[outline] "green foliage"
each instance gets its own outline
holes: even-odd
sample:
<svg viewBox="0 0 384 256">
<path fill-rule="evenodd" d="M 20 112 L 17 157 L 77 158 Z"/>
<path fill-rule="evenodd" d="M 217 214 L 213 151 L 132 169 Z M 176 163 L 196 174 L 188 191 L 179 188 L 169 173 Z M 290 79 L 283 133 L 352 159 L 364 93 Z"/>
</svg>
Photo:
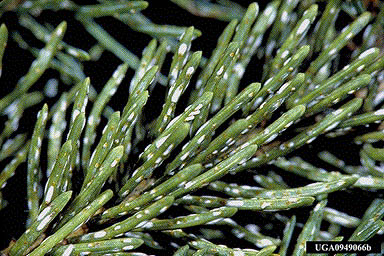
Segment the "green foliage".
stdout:
<svg viewBox="0 0 384 256">
<path fill-rule="evenodd" d="M 25 173 L 27 182 L 18 185 L 18 189 L 27 191 L 26 203 L 28 212 L 25 232 L 4 249 L 4 255 L 145 255 L 150 254 L 203 255 L 306 255 L 304 242 L 317 240 L 332 241 L 363 241 L 382 236 L 384 228 L 384 201 L 378 192 L 384 189 L 384 157 L 382 125 L 374 125 L 384 120 L 383 95 L 384 58 L 382 49 L 384 4 L 379 2 L 375 10 L 357 1 L 270 1 L 262 9 L 254 2 L 246 9 L 229 0 L 212 2 L 186 0 L 170 1 L 195 15 L 218 19 L 227 24 L 211 53 L 192 50 L 195 38 L 205 35 L 197 28 L 155 24 L 140 11 L 153 7 L 147 1 L 104 1 L 91 5 L 79 5 L 69 0 L 5 1 L 0 2 L 0 15 L 13 11 L 24 30 L 8 30 L 8 23 L 0 26 L 0 76 L 3 57 L 12 56 L 6 47 L 8 41 L 13 40 L 36 58 L 25 75 L 0 98 L 0 112 L 5 119 L 0 136 L 0 160 L 5 166 L 0 174 L 0 210 L 14 203 L 12 198 L 3 198 L 1 193 L 13 175 Z M 38 23 L 39 16 L 47 11 L 71 13 L 83 30 L 71 33 L 88 33 L 97 43 L 88 49 L 80 49 L 64 41 L 68 22 L 62 21 L 56 28 Z M 100 17 L 111 16 L 137 32 L 153 37 L 139 58 L 98 23 Z M 83 67 L 86 62 L 97 61 L 103 52 L 110 52 L 122 62 L 102 88 L 95 88 Z M 347 164 L 332 153 L 332 145 L 325 145 L 314 161 L 308 160 L 302 150 L 322 140 L 328 143 L 331 139 L 345 144 L 346 138 L 359 150 L 360 163 Z M 353 192 L 363 190 L 374 199 L 362 217 L 326 204 L 338 198 L 341 189 Z M 43 76 L 57 76 L 66 86 L 52 105 L 36 85 Z M 24 113 L 36 107 L 41 109 L 27 132 L 19 132 L 18 124 Z M 256 218 L 278 220 L 286 229 L 275 229 L 276 236 L 254 224 Z M 263 65 L 258 81 L 244 81 L 244 74 L 255 59 Z M 40 49 L 34 48 L 27 38 L 25 28 L 46 46 Z M 335 25 L 339 17 L 352 21 L 342 29 Z M 117 109 L 113 103 L 117 93 L 124 102 Z M 149 121 L 146 113 L 155 109 L 159 115 Z M 231 240 L 242 241 L 241 248 L 233 248 Z M 164 105 L 150 106 L 149 101 L 155 98 Z M 158 87 L 165 91 L 164 99 L 155 94 Z M 291 182 L 299 177 L 305 180 L 304 184 Z M 232 174 L 238 183 L 229 182 Z M 353 228 L 348 237 L 346 228 Z M 51 68 L 57 73 L 46 73 Z M 47 152 L 41 149 L 47 144 Z"/>
</svg>

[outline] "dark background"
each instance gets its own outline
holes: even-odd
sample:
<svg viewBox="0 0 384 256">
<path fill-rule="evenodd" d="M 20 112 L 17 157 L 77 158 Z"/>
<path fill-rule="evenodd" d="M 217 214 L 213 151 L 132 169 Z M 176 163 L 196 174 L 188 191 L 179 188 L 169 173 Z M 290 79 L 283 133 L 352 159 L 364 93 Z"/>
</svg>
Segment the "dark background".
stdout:
<svg viewBox="0 0 384 256">
<path fill-rule="evenodd" d="M 208 18 L 203 18 L 194 16 L 169 1 L 152 1 L 149 8 L 142 12 L 155 23 L 185 26 L 194 26 L 204 34 L 192 43 L 192 50 L 202 50 L 205 57 L 209 57 L 212 50 L 216 45 L 217 39 L 227 23 Z M 17 168 L 17 175 L 9 180 L 7 186 L 2 190 L 3 196 L 9 203 L 7 207 L 0 211 L 0 249 L 5 248 L 12 238 L 18 238 L 24 231 L 27 214 L 26 209 L 26 163 Z M 352 143 L 353 137 L 357 134 L 375 129 L 375 127 L 360 127 L 350 136 L 346 136 L 336 139 L 328 139 L 323 136 L 294 153 L 316 165 L 330 170 L 336 170 L 317 159 L 317 152 L 327 149 L 350 164 L 359 165 L 359 147 Z M 12 91 L 20 77 L 26 74 L 34 58 L 29 52 L 19 48 L 10 35 L 3 61 L 3 73 L 0 79 L 0 95 L 5 95 Z M 64 41 L 76 47 L 87 50 L 97 42 L 91 37 L 73 17 L 73 13 L 65 11 L 45 11 L 35 18 L 42 24 L 47 23 L 56 26 L 63 20 L 67 20 L 68 26 Z M 380 191 L 376 193 L 357 189 L 330 194 L 328 206 L 360 218 L 368 206 L 375 197 L 384 197 Z M 148 36 L 134 31 L 115 19 L 108 17 L 96 19 L 114 38 L 135 54 L 140 57 L 142 51 L 152 38 Z M 110 52 L 105 51 L 98 62 L 84 62 L 85 74 L 91 78 L 92 84 L 99 92 L 121 61 Z M 255 223 L 261 227 L 262 233 L 276 237 L 282 238 L 284 224 L 277 220 L 275 213 L 246 212 L 236 213 L 235 219 L 241 224 Z M 10 32 L 19 31 L 32 46 L 41 48 L 44 44 L 35 39 L 31 32 L 18 25 L 16 13 L 9 12 L 0 17 L 0 22 L 6 24 Z M 161 110 L 158 106 L 163 102 L 165 91 L 161 86 L 152 93 L 150 100 L 151 104 L 147 104 L 145 111 L 145 118 L 150 121 L 159 114 Z M 260 81 L 263 61 L 254 57 L 248 68 L 241 84 L 242 88 L 252 82 Z M 110 104 L 115 110 L 121 109 L 125 104 L 127 95 L 123 88 L 127 88 L 134 72 L 129 70 L 118 92 L 114 97 Z M 26 111 L 19 125 L 19 132 L 26 132 L 30 134 L 35 121 L 37 111 L 41 108 L 41 104 Z M 290 186 L 295 187 L 307 184 L 307 180 L 289 175 L 271 166 L 267 166 L 254 171 L 264 174 L 272 170 L 282 175 L 284 179 Z M 230 176 L 223 179 L 241 184 L 258 185 L 253 179 L 253 174 L 244 172 L 236 176 Z M 59 76 L 58 72 L 49 69 L 29 91 L 42 90 L 48 79 Z M 298 223 L 304 223 L 312 206 L 280 213 L 286 216 L 298 215 Z M 252 248 L 251 244 L 230 237 L 226 244 L 235 247 Z M 69 89 L 67 85 L 59 83 L 59 92 L 65 91 Z M 348 237 L 353 230 L 343 228 L 342 234 Z M 235 1 L 246 7 L 252 1 Z M 261 12 L 267 1 L 258 1 Z M 51 107 L 58 97 L 46 100 Z M 158 239 L 166 244 L 167 237 L 159 235 Z M 74 1 L 83 4 L 92 4 L 96 1 Z M 337 24 L 342 27 L 343 23 L 349 22 L 348 17 Z M 5 117 L 0 117 L 0 123 L 6 121 Z M 6 159 L 3 164 L 8 163 L 11 159 Z M 300 229 L 296 228 L 295 237 Z M 178 211 L 170 214 L 179 215 Z M 169 56 L 166 65 L 170 64 Z M 325 7 L 320 4 L 320 10 Z M 230 232 L 224 228 L 223 232 Z M 46 163 L 42 162 L 43 168 Z"/>
</svg>

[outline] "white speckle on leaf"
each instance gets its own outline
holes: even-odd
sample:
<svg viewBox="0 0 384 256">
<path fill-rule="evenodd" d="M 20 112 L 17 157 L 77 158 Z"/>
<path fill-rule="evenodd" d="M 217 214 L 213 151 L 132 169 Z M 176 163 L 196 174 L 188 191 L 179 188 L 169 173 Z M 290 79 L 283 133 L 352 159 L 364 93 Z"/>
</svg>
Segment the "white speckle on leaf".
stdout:
<svg viewBox="0 0 384 256">
<path fill-rule="evenodd" d="M 229 200 L 226 204 L 227 206 L 240 207 L 244 205 L 244 202 L 239 200 Z"/>
<path fill-rule="evenodd" d="M 297 35 L 299 35 L 305 32 L 305 30 L 309 27 L 310 23 L 310 20 L 309 19 L 305 19 L 301 24 L 298 29 L 297 31 Z"/>
<path fill-rule="evenodd" d="M 375 52 L 376 49 L 375 48 L 371 48 L 365 51 L 361 54 L 360 55 L 358 58 L 359 59 L 361 59 Z"/>
<path fill-rule="evenodd" d="M 103 231 L 99 231 L 95 233 L 94 234 L 94 238 L 101 238 L 105 236 L 106 235 L 106 231 L 105 231 L 101 230 Z"/>
<path fill-rule="evenodd" d="M 181 44 L 178 50 L 178 54 L 180 55 L 184 55 L 187 50 L 187 46 L 184 42 L 183 44 Z"/>
<path fill-rule="evenodd" d="M 74 248 L 74 245 L 72 244 L 71 243 L 63 253 L 62 256 L 70 256 Z"/>
<path fill-rule="evenodd" d="M 47 192 L 46 199 L 45 201 L 47 202 L 51 202 L 54 190 L 54 187 L 52 186 L 50 186 Z"/>
<path fill-rule="evenodd" d="M 39 231 L 41 230 L 48 225 L 48 224 L 51 219 L 51 215 L 48 215 L 45 217 L 44 218 L 37 227 L 36 230 Z"/>
</svg>

